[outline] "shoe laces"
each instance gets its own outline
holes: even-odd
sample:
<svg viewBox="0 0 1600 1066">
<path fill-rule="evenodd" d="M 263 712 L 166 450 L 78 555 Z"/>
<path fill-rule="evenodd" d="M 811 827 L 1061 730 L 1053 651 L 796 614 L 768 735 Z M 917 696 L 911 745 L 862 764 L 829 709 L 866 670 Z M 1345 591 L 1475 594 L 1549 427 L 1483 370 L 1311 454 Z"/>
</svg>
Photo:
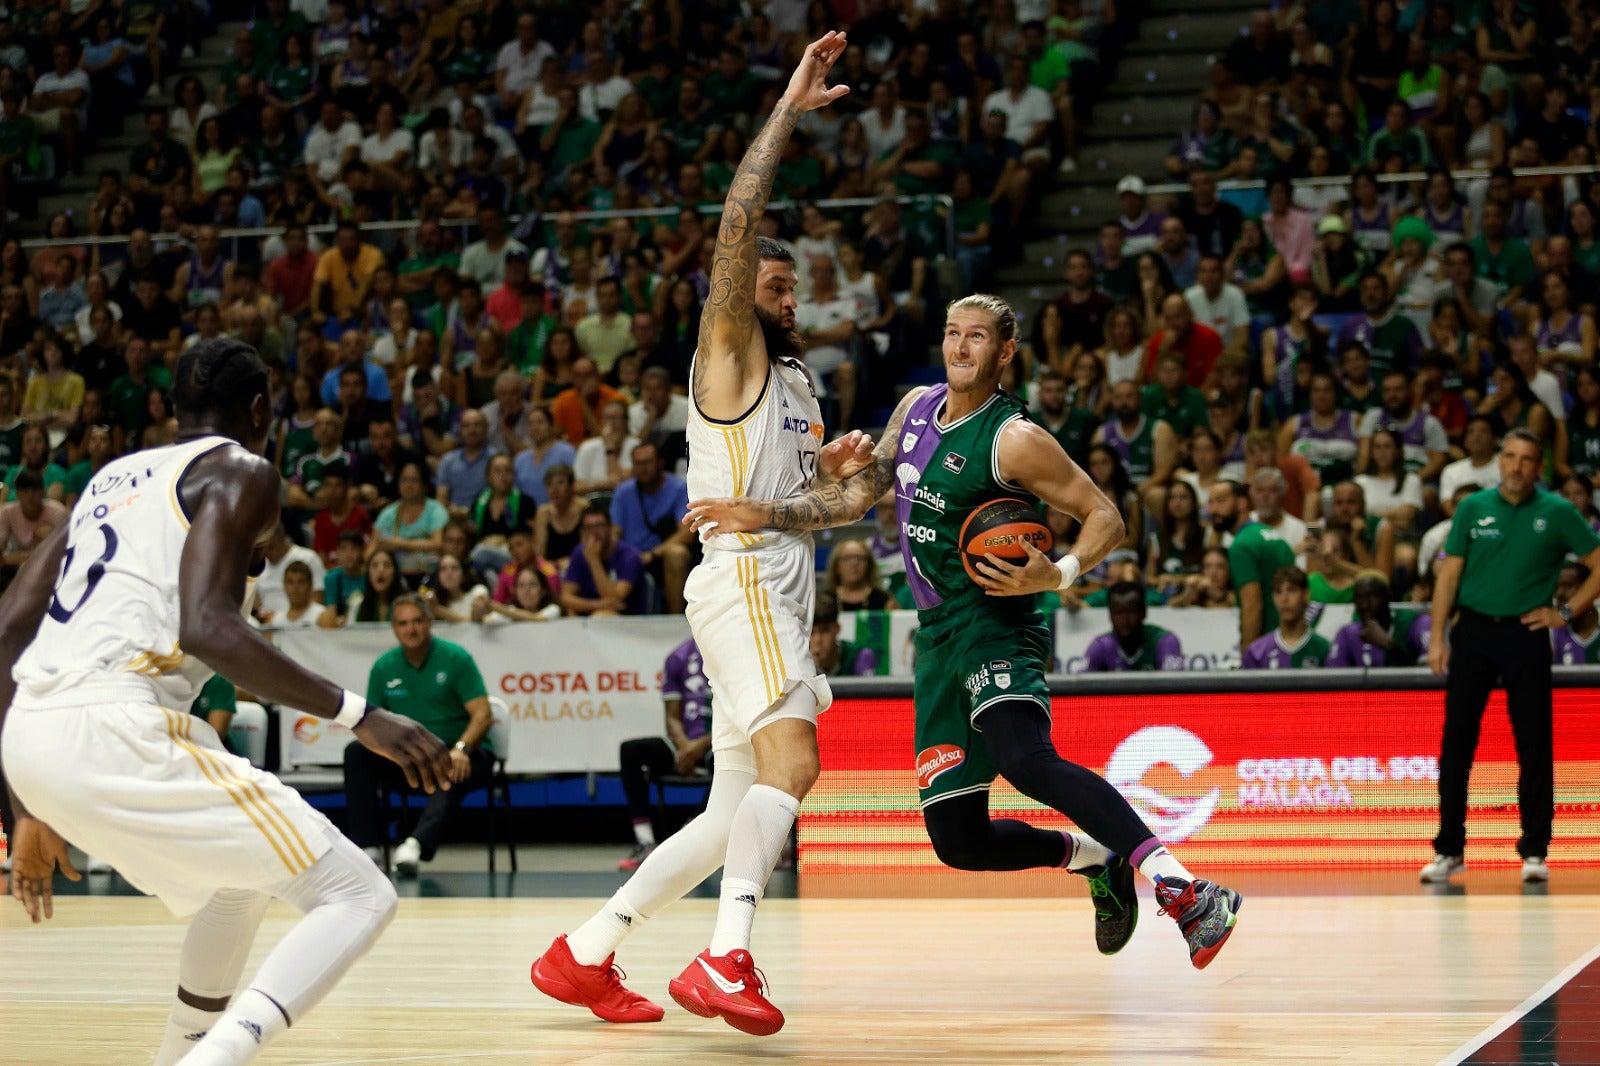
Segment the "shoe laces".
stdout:
<svg viewBox="0 0 1600 1066">
<path fill-rule="evenodd" d="M 1091 897 L 1097 899 L 1110 899 L 1115 895 L 1110 882 L 1111 866 L 1102 866 L 1100 872 L 1087 878 Z"/>
<path fill-rule="evenodd" d="M 763 972 L 753 963 L 753 957 L 746 951 L 734 951 L 727 956 L 730 966 L 739 978 L 748 984 L 753 981 L 757 991 L 764 994 L 768 986 Z"/>
<path fill-rule="evenodd" d="M 1182 890 L 1176 891 L 1169 886 L 1166 880 L 1160 880 L 1156 886 L 1156 899 L 1161 904 L 1158 913 L 1162 915 L 1170 915 L 1181 922 L 1186 911 L 1197 903 L 1196 889 L 1193 882 L 1186 883 Z"/>
<path fill-rule="evenodd" d="M 618 963 L 613 962 L 610 966 L 603 968 L 599 977 L 609 991 L 616 992 L 628 996 L 635 995 L 623 985 L 623 981 L 627 979 L 627 974 Z"/>
</svg>

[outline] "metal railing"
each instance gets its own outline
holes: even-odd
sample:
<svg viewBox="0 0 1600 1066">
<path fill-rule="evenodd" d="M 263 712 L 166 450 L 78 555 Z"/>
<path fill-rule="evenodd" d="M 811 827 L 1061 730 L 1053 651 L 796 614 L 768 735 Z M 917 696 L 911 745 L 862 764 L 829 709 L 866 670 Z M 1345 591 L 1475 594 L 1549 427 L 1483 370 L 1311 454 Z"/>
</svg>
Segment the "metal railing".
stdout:
<svg viewBox="0 0 1600 1066">
<path fill-rule="evenodd" d="M 1515 177 L 1574 176 L 1595 175 L 1599 171 L 1595 166 L 1581 165 L 1512 168 Z M 1296 188 L 1306 187 L 1311 188 L 1350 185 L 1350 175 L 1338 176 L 1291 178 L 1291 184 Z M 1266 179 L 1227 179 L 1217 182 L 1218 191 L 1263 188 L 1267 185 Z M 1407 172 L 1398 174 L 1376 174 L 1376 181 L 1381 184 L 1407 183 L 1427 180 L 1427 172 Z M 1147 194 L 1170 195 L 1189 191 L 1187 182 L 1171 181 L 1147 186 Z M 1452 177 L 1458 182 L 1474 179 L 1487 179 L 1490 170 L 1484 168 L 1450 170 Z"/>
<path fill-rule="evenodd" d="M 953 198 L 946 194 L 920 194 L 893 198 L 902 205 L 938 205 L 944 208 L 944 256 L 953 257 L 956 246 Z M 619 219 L 675 217 L 683 207 L 669 206 L 657 208 L 572 212 L 572 217 L 582 225 Z M 127 244 L 128 235 L 86 236 L 65 238 L 35 238 L 21 241 L 22 248 L 29 251 L 51 247 L 110 246 Z M 789 210 L 809 203 L 825 210 L 873 207 L 882 200 L 878 196 L 811 201 L 777 200 L 769 202 L 767 210 Z M 229 228 L 219 231 L 223 241 L 280 236 L 286 227 Z M 401 232 L 415 230 L 423 219 L 366 223 L 361 226 L 363 233 Z M 462 244 L 468 243 L 468 235 L 477 227 L 474 219 L 448 220 L 436 220 L 442 227 L 459 231 Z M 309 234 L 332 234 L 337 228 L 337 222 L 306 227 Z M 153 240 L 171 242 L 185 240 L 182 233 L 164 232 L 151 234 Z M 704 204 L 696 208 L 702 215 L 720 215 L 721 204 Z M 529 217 L 524 215 L 507 216 L 508 230 L 515 230 Z M 566 212 L 541 212 L 536 217 L 550 222 Z"/>
</svg>

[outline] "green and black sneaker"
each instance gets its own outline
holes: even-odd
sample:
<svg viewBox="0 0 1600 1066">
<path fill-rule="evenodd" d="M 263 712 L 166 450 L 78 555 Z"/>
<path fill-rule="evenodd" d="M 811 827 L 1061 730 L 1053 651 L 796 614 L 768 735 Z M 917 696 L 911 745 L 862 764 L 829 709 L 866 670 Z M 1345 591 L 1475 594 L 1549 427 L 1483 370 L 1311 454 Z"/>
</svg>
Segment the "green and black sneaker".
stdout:
<svg viewBox="0 0 1600 1066">
<path fill-rule="evenodd" d="M 1137 924 L 1139 903 L 1135 887 L 1134 870 L 1124 857 L 1113 853 L 1107 865 L 1086 868 L 1080 871 L 1088 880 L 1092 902 L 1095 908 L 1095 937 L 1098 950 L 1105 955 L 1117 954 L 1130 940 Z"/>
</svg>

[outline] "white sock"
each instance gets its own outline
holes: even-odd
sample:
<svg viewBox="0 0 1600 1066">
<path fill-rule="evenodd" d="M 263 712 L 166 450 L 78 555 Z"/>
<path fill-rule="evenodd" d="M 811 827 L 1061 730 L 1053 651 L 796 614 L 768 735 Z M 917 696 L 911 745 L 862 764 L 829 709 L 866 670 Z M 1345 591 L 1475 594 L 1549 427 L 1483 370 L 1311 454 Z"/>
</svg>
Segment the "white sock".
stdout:
<svg viewBox="0 0 1600 1066">
<path fill-rule="evenodd" d="M 614 953 L 626 937 L 648 919 L 631 905 L 625 896 L 627 885 L 620 889 L 585 923 L 567 937 L 568 947 L 578 965 L 598 966 Z"/>
<path fill-rule="evenodd" d="M 180 1001 L 175 1003 L 167 1023 L 165 1034 L 152 1066 L 174 1066 L 183 1056 L 196 1047 L 199 1042 L 216 1024 L 223 1015 L 222 1011 L 205 1011 Z"/>
<path fill-rule="evenodd" d="M 633 821 L 633 830 L 638 844 L 644 846 L 651 846 L 656 844 L 653 828 L 649 819 Z"/>
<path fill-rule="evenodd" d="M 1154 883 L 1156 877 L 1171 878 L 1178 878 L 1192 883 L 1196 878 L 1163 846 L 1150 853 L 1138 866 L 1138 872 Z"/>
<path fill-rule="evenodd" d="M 1068 855 L 1064 867 L 1070 871 L 1080 871 L 1093 866 L 1103 866 L 1108 863 L 1112 854 L 1110 850 L 1091 838 L 1081 834 L 1062 831 L 1062 835 L 1068 841 Z"/>
<path fill-rule="evenodd" d="M 279 1005 L 266 995 L 252 988 L 241 993 L 206 1036 L 180 1061 L 182 1066 L 242 1066 L 256 1058 L 271 1041 L 288 1028 L 288 1021 Z"/>
<path fill-rule="evenodd" d="M 782 852 L 795 819 L 800 801 L 779 789 L 756 783 L 748 791 L 734 815 L 727 848 L 717 920 L 710 943 L 710 955 L 723 956 L 737 949 L 749 949 L 755 910 L 764 892 L 764 887 Z"/>
</svg>

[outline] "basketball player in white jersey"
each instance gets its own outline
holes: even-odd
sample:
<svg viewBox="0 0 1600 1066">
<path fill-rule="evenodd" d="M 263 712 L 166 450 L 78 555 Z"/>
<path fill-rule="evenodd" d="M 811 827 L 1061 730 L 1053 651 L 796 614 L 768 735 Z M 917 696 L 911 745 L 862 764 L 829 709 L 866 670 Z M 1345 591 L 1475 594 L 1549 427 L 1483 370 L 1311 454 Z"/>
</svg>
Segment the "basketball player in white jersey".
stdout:
<svg viewBox="0 0 1600 1066">
<path fill-rule="evenodd" d="M 718 917 L 709 945 L 668 988 L 678 1005 L 702 1017 L 720 1017 L 743 1032 L 766 1036 L 783 1026 L 783 1014 L 768 1000 L 748 947 L 755 910 L 791 830 L 797 808 L 819 774 L 815 721 L 832 697 L 808 650 L 814 591 L 813 542 L 809 533 L 717 537 L 687 582 L 687 613 L 713 692 L 713 781 L 705 812 L 650 853 L 630 880 L 587 923 L 556 941 L 533 966 L 532 980 L 547 994 L 614 1022 L 660 1021 L 662 1008 L 623 987 L 612 962 L 623 938 L 723 865 Z M 784 246 L 756 235 L 781 154 L 801 114 L 826 105 L 849 90 L 825 85 L 827 73 L 846 45 L 844 33 L 830 33 L 809 46 L 783 97 L 742 161 L 724 206 L 691 379 L 689 495 L 767 492 L 783 497 L 814 484 L 850 476 L 870 461 L 872 442 L 857 432 L 822 448 L 821 415 L 795 326 L 795 263 Z"/>
<path fill-rule="evenodd" d="M 35 921 L 52 915 L 51 880 L 57 863 L 74 879 L 62 838 L 108 861 L 138 888 L 158 896 L 178 915 L 194 914 L 179 960 L 179 985 L 156 1066 L 231 1066 L 253 1060 L 270 1040 L 303 1017 L 372 944 L 395 913 L 394 889 L 373 863 L 294 791 L 225 750 L 215 732 L 187 709 L 215 670 L 265 698 L 350 726 L 360 742 L 401 764 L 410 782 L 431 792 L 461 778 L 449 752 L 423 727 L 368 704 L 286 658 L 244 621 L 252 581 L 278 523 L 281 480 L 263 455 L 272 423 L 266 368 L 252 348 L 227 338 L 200 342 L 180 357 L 173 395 L 180 424 L 178 443 L 115 460 L 92 478 L 66 524 L 33 553 L 0 605 L 0 751 L 18 819 L 12 889 Z M 272 897 L 305 913 L 268 956 L 246 989 L 235 995 L 254 934 Z"/>
</svg>

